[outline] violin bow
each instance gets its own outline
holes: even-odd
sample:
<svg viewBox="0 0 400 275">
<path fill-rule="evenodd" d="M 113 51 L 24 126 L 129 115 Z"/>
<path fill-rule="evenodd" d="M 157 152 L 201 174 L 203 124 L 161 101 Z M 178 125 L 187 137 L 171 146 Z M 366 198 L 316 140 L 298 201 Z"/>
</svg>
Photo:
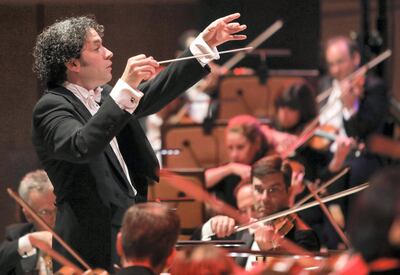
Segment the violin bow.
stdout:
<svg viewBox="0 0 400 275">
<path fill-rule="evenodd" d="M 305 128 L 299 136 L 299 137 L 288 149 L 281 153 L 282 158 L 286 158 L 292 154 L 296 150 L 310 139 L 314 134 L 316 130 L 320 126 L 320 119 L 322 115 L 334 102 L 327 104 L 322 107 L 320 112 Z M 356 77 L 364 74 L 370 69 L 374 67 L 385 60 L 391 56 L 391 50 L 388 49 L 361 67 L 340 82 L 351 80 Z M 323 100 L 330 95 L 332 88 L 329 89 L 320 94 L 317 98 L 317 104 Z M 332 114 L 327 118 L 325 118 L 325 122 L 322 124 L 326 124 L 338 114 L 342 111 L 340 109 Z"/>
<path fill-rule="evenodd" d="M 338 114 L 341 112 L 341 108 L 335 112 L 331 114 L 328 118 L 325 119 L 325 123 L 321 125 L 319 119 L 320 121 L 321 114 L 318 115 L 310 122 L 308 124 L 300 134 L 299 136 L 294 143 L 289 146 L 286 150 L 280 153 L 280 155 L 283 159 L 287 158 L 300 147 L 312 138 L 318 128 L 318 127 L 322 126 L 326 124 L 331 120 Z"/>
<path fill-rule="evenodd" d="M 263 224 L 270 221 L 292 214 L 302 211 L 320 204 L 316 201 L 306 203 L 302 205 L 297 207 L 293 207 L 289 209 L 282 211 L 276 213 L 257 220 L 244 225 L 235 227 L 235 232 L 242 231 L 248 229 L 257 224 Z M 321 201 L 325 203 L 331 201 L 348 196 L 355 193 L 359 192 L 369 187 L 369 182 L 362 184 L 355 187 L 344 190 L 335 194 L 331 195 L 321 198 Z"/>
<path fill-rule="evenodd" d="M 35 212 L 22 198 L 11 189 L 7 187 L 7 191 L 10 196 L 23 208 L 29 213 L 36 222 L 46 230 L 52 233 L 53 237 L 75 258 L 85 269 L 89 270 L 93 269 L 67 244 L 67 243 Z"/>
<path fill-rule="evenodd" d="M 323 212 L 328 219 L 329 223 L 330 222 L 334 229 L 345 244 L 349 249 L 351 246 L 351 244 L 349 240 L 340 227 L 336 221 L 335 221 L 324 202 L 322 202 L 322 200 L 318 193 L 313 190 L 312 189 L 310 185 L 306 185 L 306 186 L 311 194 L 319 204 L 320 207 Z"/>
<path fill-rule="evenodd" d="M 392 52 L 389 48 L 387 50 L 380 54 L 358 69 L 352 73 L 342 80 L 340 82 L 348 81 L 353 79 L 364 74 L 369 70 L 376 66 L 391 56 Z M 318 105 L 320 103 L 324 100 L 329 96 L 333 88 L 331 87 L 319 94 L 316 98 L 316 101 Z M 325 109 L 326 105 L 325 107 L 324 105 L 322 109 Z"/>
<path fill-rule="evenodd" d="M 274 34 L 280 29 L 281 29 L 283 25 L 283 21 L 281 20 L 277 20 L 270 26 L 266 29 L 251 42 L 245 47 L 250 47 L 252 48 L 249 52 L 253 51 L 255 49 L 262 43 L 272 36 Z M 221 66 L 222 67 L 228 71 L 229 70 L 233 67 L 245 57 L 245 53 L 237 53 L 230 59 Z"/>
<path fill-rule="evenodd" d="M 50 256 L 64 266 L 68 266 L 72 268 L 79 275 L 83 273 L 84 271 L 67 259 L 49 246 L 47 243 L 32 236 L 29 236 L 29 239 L 32 245 L 45 252 L 46 254 Z"/>
<path fill-rule="evenodd" d="M 335 182 L 340 178 L 349 172 L 350 168 L 348 167 L 347 167 L 343 169 L 333 177 L 327 181 L 321 184 L 320 185 L 316 190 L 313 191 L 316 193 L 318 193 L 323 190 L 330 186 L 331 184 Z M 313 196 L 311 193 L 300 200 L 296 203 L 295 203 L 293 207 L 298 207 L 302 205 L 310 199 L 314 197 Z M 311 182 L 305 179 L 304 180 L 306 183 L 306 185 L 310 183 L 312 183 Z"/>
<path fill-rule="evenodd" d="M 347 173 L 347 172 L 351 169 L 347 167 L 341 171 L 336 175 L 326 182 L 320 185 L 317 189 L 313 190 L 312 189 L 308 180 L 304 180 L 308 183 L 305 184 L 310 193 L 310 194 L 305 197 L 296 203 L 293 207 L 298 207 L 304 204 L 305 202 L 314 197 L 315 200 L 319 203 L 322 210 L 332 225 L 339 236 L 349 249 L 350 247 L 350 242 L 346 235 L 345 235 L 343 231 L 334 219 L 324 203 L 321 201 L 321 197 L 317 194 L 321 191 L 325 189 L 329 186 Z"/>
<path fill-rule="evenodd" d="M 229 216 L 242 223 L 248 223 L 248 218 L 243 215 L 236 209 L 212 196 L 200 187 L 189 180 L 164 169 L 160 169 L 160 176 L 166 183 L 180 191 L 181 191 L 191 196 L 197 200 L 208 204 L 212 208 L 222 214 Z M 275 234 L 276 238 L 280 246 L 295 254 L 305 255 L 309 256 L 313 254 L 287 239 L 283 237 L 278 234 Z M 206 236 L 211 237 L 212 235 Z"/>
</svg>

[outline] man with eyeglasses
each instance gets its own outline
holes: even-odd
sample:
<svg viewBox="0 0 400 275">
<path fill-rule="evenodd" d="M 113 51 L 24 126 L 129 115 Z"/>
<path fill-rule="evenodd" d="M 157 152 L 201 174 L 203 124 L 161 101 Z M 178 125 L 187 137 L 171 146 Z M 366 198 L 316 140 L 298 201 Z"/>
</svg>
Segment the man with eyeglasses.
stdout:
<svg viewBox="0 0 400 275">
<path fill-rule="evenodd" d="M 40 226 L 32 217 L 23 207 L 22 211 L 27 221 L 26 223 L 13 224 L 6 228 L 5 239 L 0 246 L 0 274 L 51 274 L 51 259 L 34 248 L 30 242 L 29 237 L 30 236 L 43 241 L 51 246 L 52 242 L 52 234 Z M 27 173 L 20 183 L 18 191 L 20 196 L 49 226 L 54 227 L 56 215 L 55 196 L 53 193 L 53 187 L 45 171 L 41 170 L 37 170 Z"/>
<path fill-rule="evenodd" d="M 289 190 L 291 182 L 292 169 L 289 164 L 285 162 L 278 156 L 269 156 L 261 159 L 252 166 L 252 185 L 248 184 L 243 184 L 239 185 L 236 194 L 238 201 L 239 210 L 248 214 L 252 218 L 261 218 L 289 208 Z M 214 234 L 219 238 L 227 237 L 230 239 L 236 239 L 245 241 L 247 248 L 264 251 L 277 248 L 279 242 L 276 235 L 278 229 L 276 225 L 270 224 L 256 227 L 249 230 L 234 233 L 235 221 L 229 217 L 220 215 L 212 218 L 202 227 L 202 236 L 204 240 L 209 235 Z M 315 233 L 297 216 L 293 214 L 293 227 L 284 237 L 309 250 L 319 250 L 319 241 Z M 242 257 L 237 261 L 242 265 L 246 264 L 246 269 L 251 268 L 251 260 L 244 262 Z M 251 186 L 252 192 L 248 191 Z"/>
<path fill-rule="evenodd" d="M 328 192 L 333 193 L 367 182 L 372 174 L 384 165 L 385 161 L 367 148 L 361 150 L 362 146 L 357 146 L 367 141 L 372 134 L 383 133 L 385 119 L 388 108 L 387 88 L 384 82 L 371 72 L 348 79 L 360 66 L 362 62 L 362 56 L 357 42 L 346 36 L 336 36 L 328 39 L 324 49 L 325 61 L 328 75 L 321 78 L 319 85 L 319 91 L 325 91 L 331 88 L 329 96 L 322 104 L 323 106 L 320 111 L 320 125 L 330 125 L 336 131 L 337 137 L 330 147 L 326 158 L 330 160 L 328 169 L 331 174 L 337 173 L 347 165 L 351 168 L 348 176 L 328 188 Z M 355 197 L 351 197 L 327 204 L 337 223 L 346 229 L 348 213 L 351 204 Z M 328 227 L 325 233 L 327 239 L 323 241 L 329 249 L 339 249 L 341 241 L 333 230 Z M 332 175 L 326 175 L 327 179 Z"/>
</svg>

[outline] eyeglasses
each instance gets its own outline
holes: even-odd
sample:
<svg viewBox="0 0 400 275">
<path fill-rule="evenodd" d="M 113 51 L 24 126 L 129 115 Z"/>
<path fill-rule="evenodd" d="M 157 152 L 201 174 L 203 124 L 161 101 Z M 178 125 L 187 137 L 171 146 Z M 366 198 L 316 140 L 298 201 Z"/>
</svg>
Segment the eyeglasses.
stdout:
<svg viewBox="0 0 400 275">
<path fill-rule="evenodd" d="M 57 210 L 58 209 L 42 209 L 38 211 L 37 214 L 41 216 L 48 216 L 55 215 Z"/>
</svg>

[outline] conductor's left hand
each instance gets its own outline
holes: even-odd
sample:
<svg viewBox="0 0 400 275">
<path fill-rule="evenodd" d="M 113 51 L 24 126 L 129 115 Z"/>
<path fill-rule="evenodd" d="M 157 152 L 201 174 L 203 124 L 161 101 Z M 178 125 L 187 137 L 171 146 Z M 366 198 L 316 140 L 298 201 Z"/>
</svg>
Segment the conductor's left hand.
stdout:
<svg viewBox="0 0 400 275">
<path fill-rule="evenodd" d="M 228 41 L 235 40 L 244 40 L 248 36 L 241 34 L 235 34 L 242 31 L 248 27 L 246 25 L 242 25 L 237 22 L 231 22 L 240 17 L 240 13 L 235 13 L 218 19 L 213 22 L 207 27 L 206 27 L 202 33 L 204 41 L 211 47 L 215 47 L 224 43 Z"/>
</svg>

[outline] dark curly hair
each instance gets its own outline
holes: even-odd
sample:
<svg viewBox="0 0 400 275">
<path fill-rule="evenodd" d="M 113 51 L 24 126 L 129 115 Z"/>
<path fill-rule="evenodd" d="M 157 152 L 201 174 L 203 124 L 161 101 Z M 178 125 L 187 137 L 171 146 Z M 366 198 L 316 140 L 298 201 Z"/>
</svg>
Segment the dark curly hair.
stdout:
<svg viewBox="0 0 400 275">
<path fill-rule="evenodd" d="M 41 80 L 45 83 L 48 88 L 62 83 L 66 80 L 66 68 L 65 63 L 73 58 L 79 58 L 85 41 L 88 30 L 92 28 L 102 37 L 104 32 L 104 27 L 96 22 L 93 16 L 83 16 L 81 17 L 72 17 L 58 21 L 45 29 L 42 33 L 38 35 L 33 52 L 34 59 L 33 70 Z"/>
</svg>

